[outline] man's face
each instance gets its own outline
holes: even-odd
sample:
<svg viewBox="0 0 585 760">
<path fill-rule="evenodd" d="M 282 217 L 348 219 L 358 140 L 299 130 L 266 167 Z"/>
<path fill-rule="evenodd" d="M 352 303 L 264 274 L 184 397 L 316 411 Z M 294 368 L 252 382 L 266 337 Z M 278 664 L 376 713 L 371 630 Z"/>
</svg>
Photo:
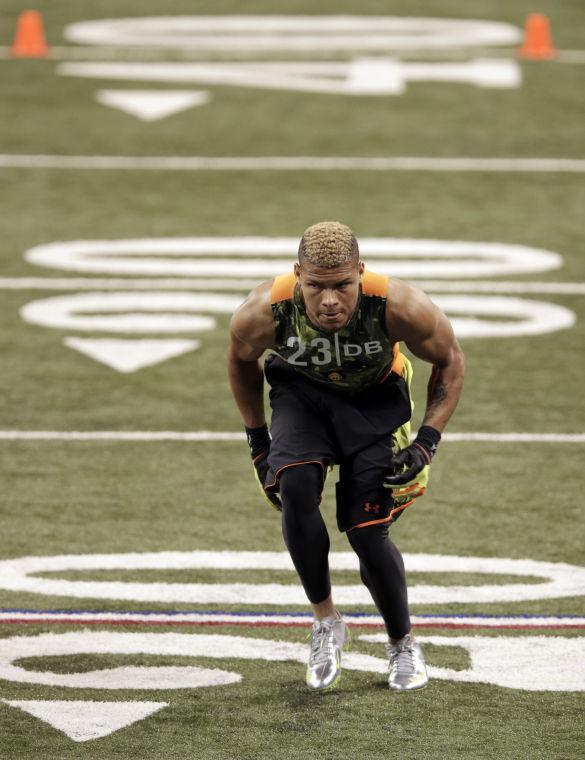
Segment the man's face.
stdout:
<svg viewBox="0 0 585 760">
<path fill-rule="evenodd" d="M 295 274 L 300 285 L 301 291 L 307 314 L 312 323 L 326 330 L 337 331 L 347 324 L 357 305 L 361 276 L 364 270 L 363 262 L 352 262 L 329 268 L 319 267 L 304 259 L 302 264 L 295 264 Z"/>
</svg>

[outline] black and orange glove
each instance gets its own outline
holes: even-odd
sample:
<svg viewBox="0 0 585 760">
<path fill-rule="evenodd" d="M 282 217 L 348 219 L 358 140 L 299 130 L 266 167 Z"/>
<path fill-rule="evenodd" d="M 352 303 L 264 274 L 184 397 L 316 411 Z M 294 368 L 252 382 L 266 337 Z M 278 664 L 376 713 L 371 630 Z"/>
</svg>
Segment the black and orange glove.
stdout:
<svg viewBox="0 0 585 760">
<path fill-rule="evenodd" d="M 254 468 L 255 477 L 263 497 L 269 502 L 272 507 L 278 511 L 282 511 L 282 505 L 278 494 L 267 492 L 265 488 L 266 480 L 269 471 L 268 458 L 271 440 L 266 423 L 264 425 L 256 428 L 251 428 L 245 427 L 246 434 Z"/>
<path fill-rule="evenodd" d="M 410 482 L 426 467 L 431 464 L 434 455 L 441 438 L 441 433 L 431 426 L 421 426 L 413 443 L 397 452 L 393 459 L 391 473 L 384 478 L 384 485 L 388 488 L 394 488 Z"/>
<path fill-rule="evenodd" d="M 429 426 L 422 426 L 418 432 L 417 437 L 413 443 L 401 449 L 395 450 L 391 471 L 384 479 L 383 484 L 385 488 L 389 489 L 392 496 L 397 519 L 403 510 L 424 494 L 428 485 L 430 470 L 430 464 L 441 438 L 440 432 Z"/>
</svg>

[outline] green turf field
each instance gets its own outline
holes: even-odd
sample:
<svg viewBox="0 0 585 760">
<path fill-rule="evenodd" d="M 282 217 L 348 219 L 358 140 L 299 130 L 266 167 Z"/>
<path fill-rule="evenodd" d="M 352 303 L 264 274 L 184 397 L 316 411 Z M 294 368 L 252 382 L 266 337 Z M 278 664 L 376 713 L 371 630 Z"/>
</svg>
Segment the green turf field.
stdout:
<svg viewBox="0 0 585 760">
<path fill-rule="evenodd" d="M 584 755 L 585 598 L 583 516 L 585 262 L 583 258 L 585 183 L 583 4 L 577 0 L 542 0 L 537 9 L 528 0 L 308 2 L 142 2 L 38 2 L 52 53 L 41 60 L 14 59 L 8 54 L 22 5 L 5 0 L 0 11 L 0 352 L 0 471 L 0 758 L 184 758 L 260 760 L 353 757 L 575 760 Z M 405 241 L 431 241 L 416 271 L 408 252 L 365 258 L 367 266 L 403 266 L 405 278 L 421 284 L 456 323 L 468 364 L 464 395 L 434 462 L 429 492 L 391 530 L 406 558 L 412 610 L 431 670 L 431 685 L 420 693 L 394 695 L 386 689 L 382 643 L 364 639 L 383 630 L 356 624 L 348 663 L 338 690 L 324 695 L 308 694 L 303 683 L 308 619 L 286 627 L 273 617 L 307 612 L 296 577 L 286 564 L 278 517 L 257 494 L 239 417 L 224 372 L 229 312 L 276 258 L 291 266 L 295 250 L 274 256 L 276 238 L 298 239 L 308 224 L 337 218 L 353 227 L 360 241 L 387 237 L 388 252 Z M 177 27 L 160 47 L 147 44 L 140 17 L 276 15 L 408 16 L 434 33 L 417 46 L 394 49 L 326 48 L 334 33 L 325 29 L 319 47 L 289 49 L 288 31 L 277 45 L 259 47 L 260 22 L 247 33 L 245 49 L 204 39 L 176 47 Z M 335 555 L 332 577 L 344 613 L 376 613 L 365 597 L 348 601 L 360 578 L 346 555 L 351 547 L 335 526 L 334 473 L 329 476 L 322 505 Z M 440 28 L 426 17 L 504 23 L 518 29 L 518 42 L 470 44 L 462 36 L 439 48 L 431 41 Z M 151 105 L 164 94 L 203 92 L 205 101 L 150 120 L 102 102 L 105 90 L 122 99 L 137 89 Z M 525 17 L 535 10 L 549 15 L 557 58 L 520 61 L 516 54 Z M 68 24 L 135 17 L 139 45 L 105 39 L 93 46 L 72 39 Z M 74 65 L 84 63 L 210 66 L 213 72 L 158 81 L 156 73 L 83 75 Z M 415 361 L 415 428 L 422 418 L 429 366 Z M 512 79 L 496 87 L 470 82 L 473 60 Z M 240 85 L 218 81 L 227 63 L 257 79 Z M 180 625 L 181 615 L 206 612 L 206 624 Z M 434 159 L 481 159 L 484 164 L 449 166 Z M 263 166 L 258 158 L 287 158 L 290 168 Z M 351 169 L 317 163 L 325 158 L 356 161 Z M 283 84 L 266 65 L 290 65 Z M 299 85 L 299 64 L 309 63 L 309 84 Z M 258 237 L 248 255 L 229 249 Z M 391 159 L 430 160 L 398 169 Z M 213 161 L 251 159 L 243 169 Z M 143 610 L 162 615 L 149 620 L 127 617 Z M 211 159 L 206 169 L 192 166 L 197 157 Z M 253 624 L 262 612 L 271 626 Z"/>
</svg>

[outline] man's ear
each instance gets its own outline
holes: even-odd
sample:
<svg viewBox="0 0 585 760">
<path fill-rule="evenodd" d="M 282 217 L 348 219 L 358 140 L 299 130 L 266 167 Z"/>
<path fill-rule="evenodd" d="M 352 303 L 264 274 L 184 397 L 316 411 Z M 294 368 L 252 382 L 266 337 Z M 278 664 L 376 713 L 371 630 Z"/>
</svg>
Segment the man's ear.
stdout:
<svg viewBox="0 0 585 760">
<path fill-rule="evenodd" d="M 300 281 L 300 274 L 301 272 L 299 263 L 295 263 L 294 266 L 294 273 L 298 281 L 299 279 Z"/>
<path fill-rule="evenodd" d="M 360 280 L 363 274 L 365 269 L 365 265 L 363 261 L 361 260 L 359 260 L 358 265 L 358 273 L 360 277 Z"/>
</svg>

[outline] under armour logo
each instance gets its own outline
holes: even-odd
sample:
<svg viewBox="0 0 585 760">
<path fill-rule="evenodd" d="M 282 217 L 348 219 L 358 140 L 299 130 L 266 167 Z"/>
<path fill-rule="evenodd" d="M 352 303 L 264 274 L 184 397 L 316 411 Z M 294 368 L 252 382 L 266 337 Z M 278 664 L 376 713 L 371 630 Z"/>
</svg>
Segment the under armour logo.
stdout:
<svg viewBox="0 0 585 760">
<path fill-rule="evenodd" d="M 379 514 L 380 510 L 380 505 L 376 503 L 372 504 L 370 502 L 366 502 L 364 505 L 364 510 L 369 513 Z"/>
</svg>

